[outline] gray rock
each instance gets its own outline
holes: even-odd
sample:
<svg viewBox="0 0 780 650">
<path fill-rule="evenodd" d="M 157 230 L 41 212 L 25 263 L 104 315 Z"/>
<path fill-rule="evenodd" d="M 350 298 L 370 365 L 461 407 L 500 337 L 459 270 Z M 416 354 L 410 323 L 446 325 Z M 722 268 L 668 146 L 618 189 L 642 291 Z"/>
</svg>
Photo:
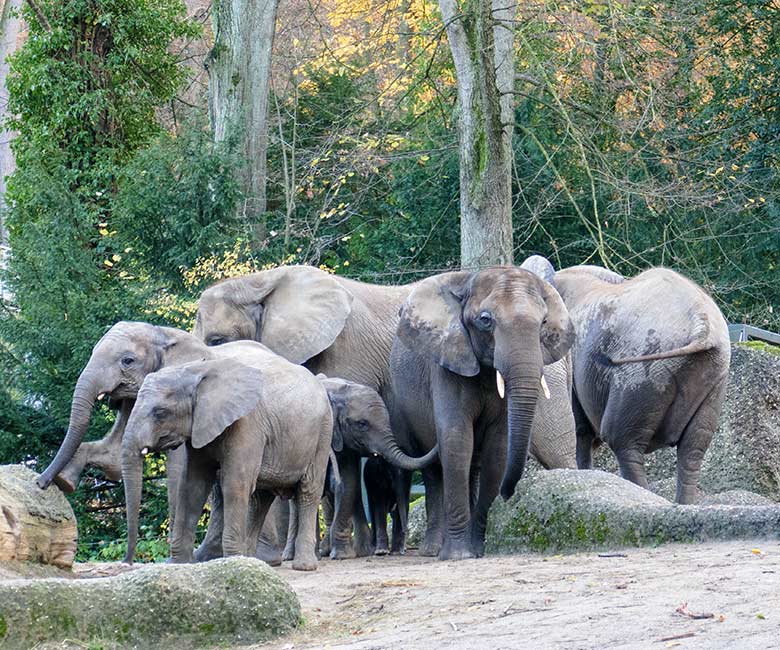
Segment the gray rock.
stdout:
<svg viewBox="0 0 780 650">
<path fill-rule="evenodd" d="M 780 355 L 754 347 L 736 344 L 733 348 L 728 389 L 723 408 L 720 426 L 714 436 L 703 463 L 700 485 L 705 494 L 713 494 L 731 490 L 743 490 L 759 494 L 780 502 Z M 644 456 L 648 478 L 651 483 L 676 478 L 676 449 L 666 448 Z M 605 444 L 594 453 L 594 467 L 615 473 L 619 470 L 614 456 Z"/>
<path fill-rule="evenodd" d="M 67 640 L 104 648 L 175 648 L 256 643 L 292 629 L 300 622 L 300 604 L 293 590 L 264 563 L 253 558 L 242 557 L 216 560 L 202 564 L 180 565 L 155 564 L 109 578 L 71 580 L 64 579 L 12 580 L 0 582 L 0 645 L 4 648 L 29 648 L 42 643 Z"/>
<path fill-rule="evenodd" d="M 424 539 L 427 521 L 425 506 L 425 497 L 420 497 L 410 505 L 408 516 L 406 543 L 407 547 L 412 548 L 418 548 Z"/>
<path fill-rule="evenodd" d="M 780 536 L 780 506 L 681 506 L 612 474 L 600 471 L 550 470 L 522 480 L 518 485 L 517 494 L 508 502 L 496 501 L 489 515 L 486 549 L 491 553 L 504 553 L 524 551 L 567 551 L 616 548 L 623 546 L 653 545 L 665 542 L 688 542 L 718 539 L 732 539 Z"/>
<path fill-rule="evenodd" d="M 775 501 L 756 493 L 743 490 L 730 490 L 716 494 L 705 496 L 699 503 L 699 505 L 707 506 L 712 505 L 762 506 L 775 506 L 779 505 Z"/>
</svg>

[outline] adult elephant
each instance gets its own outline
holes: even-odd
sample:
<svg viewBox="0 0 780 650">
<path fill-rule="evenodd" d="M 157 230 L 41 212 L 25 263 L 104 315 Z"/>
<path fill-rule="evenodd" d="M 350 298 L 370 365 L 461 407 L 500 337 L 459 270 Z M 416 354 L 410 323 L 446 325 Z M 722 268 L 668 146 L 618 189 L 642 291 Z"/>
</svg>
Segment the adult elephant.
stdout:
<svg viewBox="0 0 780 650">
<path fill-rule="evenodd" d="M 310 266 L 286 266 L 220 282 L 207 289 L 200 298 L 194 335 L 211 347 L 243 339 L 259 341 L 291 362 L 303 364 L 313 372 L 346 379 L 377 391 L 386 401 L 389 396 L 389 355 L 398 319 L 398 309 L 414 285 L 384 286 L 367 284 L 343 278 Z M 373 551 L 371 536 L 360 496 L 360 455 L 349 449 L 343 449 L 338 455 L 343 491 L 343 506 L 336 514 L 333 526 L 331 557 L 339 558 L 370 555 Z M 355 544 L 351 541 L 350 515 L 354 520 Z"/>
<path fill-rule="evenodd" d="M 566 308 L 554 287 L 529 271 L 515 267 L 496 267 L 476 272 L 462 271 L 437 275 L 418 283 L 402 306 L 397 338 L 392 349 L 391 367 L 393 384 L 392 423 L 401 444 L 417 451 L 427 451 L 438 443 L 441 464 L 424 469 L 428 526 L 420 552 L 426 555 L 438 554 L 440 559 L 458 559 L 483 555 L 487 513 L 500 488 L 503 498 L 510 497 L 524 470 L 539 393 L 548 393 L 542 367 L 561 360 L 569 350 L 574 334 Z M 480 477 L 475 501 L 472 505 L 476 475 Z"/>
<path fill-rule="evenodd" d="M 553 278 L 575 324 L 576 340 L 572 350 L 574 377 L 574 408 L 577 436 L 577 457 L 579 468 L 590 469 L 593 446 L 603 440 L 614 451 L 623 477 L 647 488 L 643 455 L 667 446 L 677 446 L 677 502 L 685 504 L 695 503 L 702 460 L 717 427 L 727 381 L 730 358 L 730 344 L 727 323 L 714 301 L 696 283 L 669 269 L 655 267 L 629 279 L 597 266 L 576 266 L 557 272 Z M 535 262 L 552 273 L 552 266 L 542 257 Z"/>
</svg>

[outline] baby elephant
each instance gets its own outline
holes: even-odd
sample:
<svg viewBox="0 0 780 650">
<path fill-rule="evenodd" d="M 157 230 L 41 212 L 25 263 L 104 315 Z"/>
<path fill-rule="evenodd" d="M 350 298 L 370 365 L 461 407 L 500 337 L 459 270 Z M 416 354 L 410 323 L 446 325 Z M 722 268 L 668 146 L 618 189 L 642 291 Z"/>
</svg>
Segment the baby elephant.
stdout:
<svg viewBox="0 0 780 650">
<path fill-rule="evenodd" d="M 316 570 L 315 538 L 317 527 L 317 513 L 325 476 L 333 428 L 331 408 L 325 388 L 307 369 L 270 354 L 267 362 L 251 368 L 232 358 L 201 361 L 166 368 L 145 378 L 125 431 L 122 450 L 122 470 L 127 502 L 128 542 L 126 562 L 132 562 L 137 540 L 143 458 L 151 450 L 169 450 L 185 443 L 187 459 L 179 484 L 170 556 L 173 562 L 192 562 L 195 528 L 219 469 L 224 502 L 223 550 L 225 555 L 253 554 L 260 527 L 275 496 L 295 497 L 297 526 L 293 569 Z M 255 512 L 249 512 L 250 501 L 255 504 Z"/>
</svg>

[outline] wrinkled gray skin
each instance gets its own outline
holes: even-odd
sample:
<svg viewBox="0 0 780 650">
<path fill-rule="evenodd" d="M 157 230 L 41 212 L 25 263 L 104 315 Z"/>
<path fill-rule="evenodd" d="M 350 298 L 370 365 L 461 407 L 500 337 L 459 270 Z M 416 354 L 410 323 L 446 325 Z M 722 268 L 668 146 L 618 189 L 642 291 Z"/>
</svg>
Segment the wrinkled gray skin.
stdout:
<svg viewBox="0 0 780 650">
<path fill-rule="evenodd" d="M 259 341 L 291 362 L 303 364 L 313 372 L 346 379 L 373 388 L 387 401 L 389 394 L 389 354 L 398 319 L 398 309 L 413 286 L 382 286 L 365 284 L 330 274 L 314 267 L 288 266 L 224 281 L 209 288 L 201 295 L 194 335 L 212 346 L 243 339 Z M 337 455 L 343 483 L 343 503 L 333 524 L 333 546 L 330 556 L 338 559 L 371 554 L 374 550 L 360 495 L 360 456 L 346 448 Z M 353 546 L 350 516 L 354 522 L 355 538 Z"/>
<path fill-rule="evenodd" d="M 370 459 L 366 466 L 366 485 L 372 517 L 372 536 L 376 555 L 384 555 L 390 552 L 387 535 L 387 516 L 393 506 L 397 505 L 394 515 L 394 552 L 403 552 L 404 547 L 411 472 L 425 467 L 438 458 L 438 448 L 434 447 L 428 454 L 419 458 L 413 458 L 405 454 L 398 446 L 390 426 L 389 414 L 384 402 L 376 391 L 368 387 L 338 378 L 328 378 L 323 375 L 317 375 L 328 392 L 334 419 L 334 431 L 332 445 L 334 451 L 340 452 L 345 448 Z M 327 550 L 330 535 L 326 530 L 320 552 Z M 337 514 L 342 505 L 337 495 L 335 501 L 335 510 Z M 383 457 L 388 463 L 376 462 Z"/>
<path fill-rule="evenodd" d="M 504 498 L 509 498 L 522 475 L 528 453 L 543 367 L 564 358 L 572 343 L 573 331 L 566 308 L 554 287 L 531 272 L 516 267 L 496 267 L 477 272 L 454 272 L 434 276 L 419 283 L 404 303 L 391 361 L 394 401 L 390 404 L 391 422 L 401 445 L 409 451 L 425 452 L 438 443 L 441 462 L 423 470 L 429 527 L 419 553 L 446 559 L 459 559 L 483 555 L 485 527 L 488 511 L 499 490 Z M 497 370 L 505 382 L 505 399 L 498 396 Z"/>
<path fill-rule="evenodd" d="M 111 327 L 95 346 L 87 364 L 81 372 L 74 391 L 68 431 L 55 458 L 37 480 L 38 485 L 44 489 L 53 481 L 66 493 L 75 490 L 84 467 L 88 465 L 99 467 L 111 481 L 121 479 L 120 453 L 122 437 L 139 389 L 147 375 L 164 367 L 194 360 L 237 356 L 248 360 L 257 354 L 263 355 L 269 353 L 263 345 L 245 342 L 219 349 L 211 349 L 189 333 L 173 328 L 155 326 L 147 323 L 122 321 Z M 82 443 L 88 427 L 94 405 L 101 397 L 118 406 L 117 419 L 112 429 L 104 438 L 96 442 Z M 174 471 L 178 467 L 174 461 Z"/>
<path fill-rule="evenodd" d="M 195 530 L 207 498 L 220 471 L 224 518 L 222 546 L 225 555 L 254 554 L 256 541 L 270 505 L 276 496 L 294 497 L 291 526 L 296 532 L 293 570 L 315 570 L 317 565 L 316 547 L 317 515 L 329 456 L 333 424 L 330 403 L 324 387 L 307 370 L 268 352 L 263 363 L 250 366 L 233 359 L 199 361 L 163 369 L 146 377 L 129 418 L 122 445 L 122 474 L 126 494 L 128 529 L 127 563 L 133 560 L 137 538 L 144 454 L 154 450 L 162 451 L 186 444 L 186 460 L 179 481 L 171 546 L 172 562 L 192 562 Z M 248 518 L 250 502 L 255 506 Z"/>
<path fill-rule="evenodd" d="M 571 352 L 574 374 L 574 410 L 577 432 L 577 459 L 579 468 L 590 469 L 593 446 L 605 441 L 616 455 L 623 477 L 647 488 L 643 455 L 665 446 L 677 446 L 677 502 L 686 504 L 695 502 L 701 463 L 717 426 L 726 386 L 731 353 L 726 321 L 712 299 L 695 283 L 669 269 L 653 268 L 629 280 L 600 267 L 580 266 L 556 272 L 554 281 L 569 310 L 577 335 Z M 550 266 L 548 262 L 540 257 L 535 263 Z"/>
</svg>

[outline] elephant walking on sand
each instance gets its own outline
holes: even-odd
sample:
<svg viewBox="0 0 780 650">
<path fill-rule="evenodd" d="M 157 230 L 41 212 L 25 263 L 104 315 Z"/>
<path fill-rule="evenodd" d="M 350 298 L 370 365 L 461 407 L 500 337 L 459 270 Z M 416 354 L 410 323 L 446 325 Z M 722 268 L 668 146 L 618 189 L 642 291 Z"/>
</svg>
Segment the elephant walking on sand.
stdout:
<svg viewBox="0 0 780 650">
<path fill-rule="evenodd" d="M 574 378 L 574 411 L 577 433 L 577 459 L 579 468 L 590 469 L 593 446 L 603 440 L 614 451 L 623 477 L 647 488 L 643 455 L 665 446 L 677 446 L 677 501 L 684 504 L 695 503 L 702 460 L 718 425 L 731 360 L 727 323 L 714 301 L 695 283 L 668 268 L 652 268 L 630 279 L 596 266 L 576 266 L 555 273 L 554 281 L 575 324 L 576 336 L 572 351 Z M 554 274 L 549 261 L 537 257 L 534 262 L 542 273 Z"/>
<path fill-rule="evenodd" d="M 122 446 L 122 474 L 126 493 L 128 528 L 127 562 L 132 562 L 137 538 L 144 454 L 154 450 L 165 450 L 185 445 L 187 458 L 179 481 L 170 558 L 175 562 L 192 562 L 195 528 L 219 470 L 223 496 L 224 525 L 221 543 L 224 555 L 252 554 L 268 509 L 276 496 L 292 497 L 296 506 L 291 511 L 291 529 L 296 531 L 293 569 L 314 570 L 318 564 L 315 549 L 318 509 L 329 456 L 333 428 L 331 407 L 324 387 L 306 369 L 270 354 L 263 365 L 247 366 L 234 359 L 202 361 L 167 368 L 149 375 L 143 383 L 128 422 Z M 249 514 L 250 503 L 253 493 L 256 512 Z"/>
<path fill-rule="evenodd" d="M 527 270 L 515 267 L 497 267 L 475 272 L 454 272 L 433 276 L 419 283 L 404 302 L 391 360 L 393 400 L 390 406 L 392 426 L 403 447 L 422 453 L 439 444 L 440 463 L 423 470 L 428 526 L 420 551 L 424 555 L 438 554 L 439 559 L 458 559 L 483 555 L 487 513 L 500 488 L 503 498 L 511 496 L 523 472 L 531 440 L 531 432 L 539 395 L 550 396 L 542 368 L 564 358 L 572 344 L 573 330 L 566 307 L 554 287 Z"/>
</svg>

